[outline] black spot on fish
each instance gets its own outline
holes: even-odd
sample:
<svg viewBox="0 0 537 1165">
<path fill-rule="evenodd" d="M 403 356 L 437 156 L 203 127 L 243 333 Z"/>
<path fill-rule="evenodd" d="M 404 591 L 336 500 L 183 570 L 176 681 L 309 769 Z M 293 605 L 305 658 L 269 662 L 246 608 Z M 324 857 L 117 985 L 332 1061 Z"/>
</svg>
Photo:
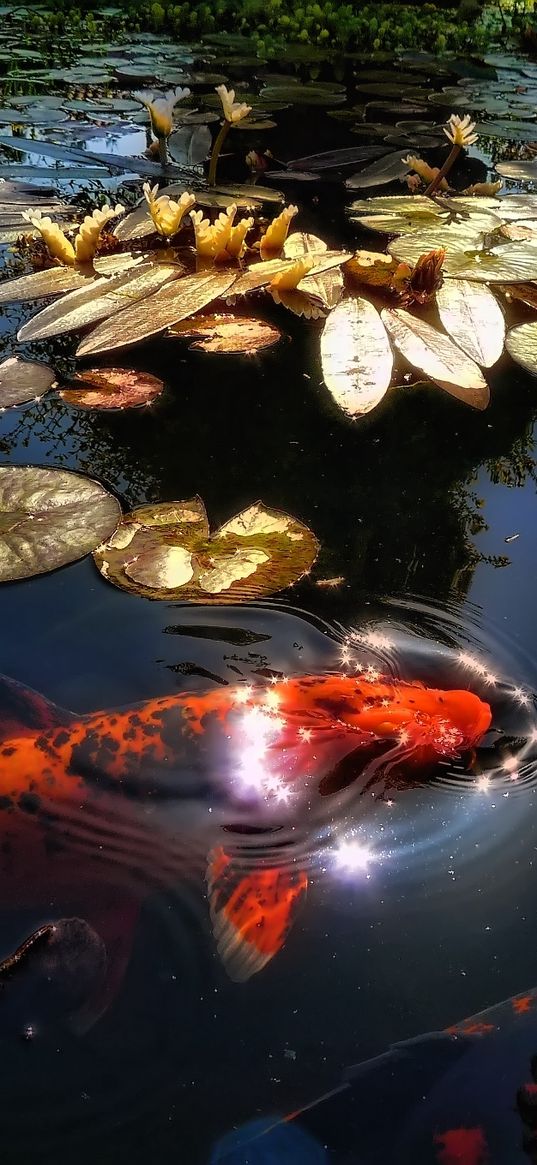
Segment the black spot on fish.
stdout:
<svg viewBox="0 0 537 1165">
<path fill-rule="evenodd" d="M 4 796 L 0 796 L 0 810 L 11 810 L 13 807 L 13 802 L 11 797 L 3 795 Z"/>
<path fill-rule="evenodd" d="M 30 814 L 36 814 L 40 806 L 40 799 L 38 795 L 31 793 L 24 793 L 19 796 L 18 803 L 21 809 Z"/>
<path fill-rule="evenodd" d="M 6 757 L 10 757 L 11 756 L 16 752 L 16 748 L 9 746 L 11 747 L 7 747 L 2 750 L 2 756 Z"/>
<path fill-rule="evenodd" d="M 67 731 L 63 730 L 56 734 L 53 742 L 55 747 L 60 747 L 68 743 L 69 739 L 69 734 Z"/>
</svg>

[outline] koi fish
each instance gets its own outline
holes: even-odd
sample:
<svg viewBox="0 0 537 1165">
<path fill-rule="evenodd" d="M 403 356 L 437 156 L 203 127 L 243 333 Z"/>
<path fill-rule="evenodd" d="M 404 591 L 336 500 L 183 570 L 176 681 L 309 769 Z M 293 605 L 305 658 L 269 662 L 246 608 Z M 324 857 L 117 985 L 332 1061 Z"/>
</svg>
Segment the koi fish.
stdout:
<svg viewBox="0 0 537 1165">
<path fill-rule="evenodd" d="M 140 905 L 149 888 L 179 880 L 184 870 L 180 832 L 187 836 L 193 808 L 210 805 L 212 834 L 206 871 L 212 923 L 220 955 L 231 978 L 242 980 L 259 971 L 282 947 L 307 887 L 307 870 L 286 861 L 285 845 L 278 861 L 272 845 L 267 858 L 256 834 L 281 829 L 284 822 L 313 823 L 323 798 L 355 784 L 360 792 L 378 780 L 408 782 L 444 758 L 453 758 L 476 746 L 491 723 L 491 708 L 470 691 L 428 689 L 420 684 L 364 677 L 305 675 L 255 688 L 245 684 L 151 699 L 138 705 L 77 716 L 11 679 L 0 679 L 0 864 L 4 904 L 35 903 L 40 895 L 72 910 L 83 899 L 86 920 L 107 947 L 107 973 L 94 1014 L 102 1013 L 119 985 L 129 956 Z M 221 829 L 230 837 L 224 846 Z"/>
<path fill-rule="evenodd" d="M 445 1029 L 395 1044 L 387 1052 L 347 1069 L 341 1081 L 329 1092 L 285 1116 L 258 1119 L 222 1138 L 212 1151 L 210 1165 L 356 1165 L 500 1165 L 534 1165 L 537 1161 L 537 987 Z"/>
</svg>

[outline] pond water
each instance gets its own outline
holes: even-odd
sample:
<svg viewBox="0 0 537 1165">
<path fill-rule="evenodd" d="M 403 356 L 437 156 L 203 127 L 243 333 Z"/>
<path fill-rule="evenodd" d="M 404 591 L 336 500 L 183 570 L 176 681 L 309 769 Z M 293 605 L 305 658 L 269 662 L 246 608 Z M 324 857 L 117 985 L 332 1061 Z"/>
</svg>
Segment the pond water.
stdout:
<svg viewBox="0 0 537 1165">
<path fill-rule="evenodd" d="M 232 835 L 239 866 L 258 857 L 295 878 L 303 868 L 310 882 L 283 949 L 246 983 L 230 980 L 211 931 L 206 874 L 208 855 L 226 836 L 214 807 L 214 772 L 178 800 L 163 797 L 144 818 L 118 801 L 104 820 L 73 808 L 69 886 L 49 878 L 48 867 L 26 869 L 25 891 L 1 902 L 0 954 L 7 955 L 41 924 L 72 916 L 85 919 L 113 946 L 120 936 L 126 952 L 108 1003 L 77 1030 L 67 1014 L 82 990 L 51 971 L 5 983 L 0 1002 L 3 1161 L 205 1162 L 224 1132 L 264 1113 L 287 1113 L 337 1084 L 346 1066 L 384 1051 L 392 1042 L 445 1027 L 535 984 L 535 773 L 533 751 L 537 665 L 534 420 L 537 415 L 535 382 L 505 356 L 491 374 L 492 404 L 477 413 L 430 386 L 395 390 L 370 417 L 351 424 L 336 408 L 324 387 L 312 328 L 291 317 L 283 323 L 292 341 L 254 357 L 212 356 L 162 338 L 130 352 L 127 363 L 163 377 L 166 390 L 150 408 L 113 413 L 77 411 L 52 395 L 0 415 L 0 463 L 68 468 L 95 477 L 126 506 L 202 495 L 213 529 L 258 499 L 295 515 L 314 530 L 322 546 L 315 573 L 274 600 L 239 606 L 203 607 L 151 601 L 116 590 L 100 579 L 90 557 L 52 574 L 2 587 L 0 670 L 77 715 L 248 680 L 261 685 L 271 676 L 378 671 L 443 687 L 469 687 L 491 705 L 504 743 L 489 745 L 494 775 L 473 780 L 465 761 L 443 764 L 430 780 L 403 787 L 337 789 L 333 800 L 318 798 L 283 837 Z M 277 91 L 264 105 L 277 127 L 244 136 L 245 146 L 223 161 L 223 177 L 242 182 L 246 149 L 266 148 L 284 162 L 323 149 L 382 142 L 417 150 L 423 129 L 400 130 L 408 102 L 413 122 L 440 122 L 454 107 L 491 120 L 491 132 L 472 149 L 461 184 L 483 180 L 494 159 L 529 157 L 519 131 L 509 139 L 509 117 L 530 126 L 536 114 L 537 66 L 521 60 L 435 62 L 423 53 L 392 60 L 290 61 L 260 65 L 237 43 L 176 50 L 145 37 L 132 45 L 89 50 L 72 75 L 25 75 L 4 85 L 5 106 L 37 93 L 77 102 L 119 89 L 127 103 L 130 84 L 194 81 L 197 108 L 210 108 L 214 84 L 224 79 Z M 146 119 L 132 107 L 117 113 L 72 111 L 68 121 L 20 127 L 23 137 L 131 157 L 147 147 Z M 300 228 L 320 233 L 332 245 L 368 245 L 345 215 L 344 172 L 284 186 L 286 197 L 301 204 Z M 70 337 L 22 349 L 62 370 L 72 366 L 75 341 Z M 5 355 L 16 350 L 15 333 L 35 305 L 4 308 L 1 325 Z M 31 182 L 53 163 L 44 155 L 26 154 L 11 175 Z M 288 93 L 298 80 L 318 88 L 314 105 Z M 66 197 L 87 184 L 65 175 L 56 187 Z M 185 164 L 204 144 L 184 134 Z M 528 1160 L 518 1144 L 505 1163 Z M 111 191 L 118 180 L 103 170 L 102 184 Z M 425 97 L 449 89 L 438 105 Z"/>
</svg>

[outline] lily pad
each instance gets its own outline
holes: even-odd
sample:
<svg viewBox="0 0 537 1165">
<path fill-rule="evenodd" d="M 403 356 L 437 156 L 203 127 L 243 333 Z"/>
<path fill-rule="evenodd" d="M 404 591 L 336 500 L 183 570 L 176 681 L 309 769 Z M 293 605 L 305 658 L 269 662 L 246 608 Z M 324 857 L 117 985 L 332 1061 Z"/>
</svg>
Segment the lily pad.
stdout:
<svg viewBox="0 0 537 1165">
<path fill-rule="evenodd" d="M 265 597 L 290 586 L 311 569 L 318 552 L 318 541 L 307 527 L 292 517 L 258 502 L 246 509 L 211 535 L 204 505 L 199 496 L 187 501 L 164 503 L 139 507 L 126 515 L 110 540 L 95 551 L 94 560 L 102 575 L 120 588 L 153 599 L 199 603 L 234 603 Z"/>
<path fill-rule="evenodd" d="M 161 394 L 164 386 L 162 380 L 148 373 L 134 369 L 113 367 L 88 369 L 75 374 L 72 379 L 74 387 L 62 390 L 59 394 L 62 400 L 68 404 L 84 410 L 118 410 L 149 405 Z"/>
<path fill-rule="evenodd" d="M 509 330 L 506 339 L 506 348 L 513 360 L 533 376 L 537 376 L 537 321 L 531 321 Z"/>
<path fill-rule="evenodd" d="M 11 357 L 0 363 L 0 410 L 21 404 L 39 398 L 47 392 L 55 381 L 55 372 L 45 364 L 24 360 L 18 357 Z"/>
<path fill-rule="evenodd" d="M 505 335 L 505 320 L 499 304 L 492 293 L 486 285 L 465 280 L 450 279 L 437 291 L 436 300 L 441 321 L 447 333 L 458 346 L 479 365 L 483 367 L 491 367 L 499 358 L 503 350 Z"/>
<path fill-rule="evenodd" d="M 163 287 L 151 296 L 150 306 L 145 300 L 133 303 L 111 319 L 107 319 L 84 338 L 77 350 L 77 356 L 84 356 L 132 345 L 164 331 L 171 326 L 203 309 L 206 305 L 226 293 L 235 281 L 236 271 L 219 271 L 215 269 L 197 273 L 174 281 L 174 286 Z"/>
<path fill-rule="evenodd" d="M 30 274 L 0 282 L 0 304 L 19 302 L 28 302 L 36 299 L 52 297 L 87 286 L 88 282 L 93 282 L 92 276 L 86 276 L 73 268 L 59 266 L 30 273 Z"/>
<path fill-rule="evenodd" d="M 57 302 L 47 306 L 21 328 L 17 337 L 20 342 L 48 338 L 79 329 L 104 318 L 131 308 L 140 299 L 144 300 L 164 284 L 177 278 L 183 272 L 180 266 L 145 263 L 140 267 L 136 267 L 109 277 L 98 277 L 86 286 L 72 292 Z"/>
<path fill-rule="evenodd" d="M 393 365 L 393 356 L 384 325 L 376 309 L 369 301 L 359 298 L 348 298 L 340 304 L 328 315 L 321 338 L 321 357 L 324 380 L 336 403 L 351 418 L 362 416 L 374 409 L 381 401 L 389 387 Z"/>
<path fill-rule="evenodd" d="M 253 354 L 272 346 L 281 339 L 282 333 L 273 325 L 260 319 L 242 316 L 234 316 L 230 314 L 198 315 L 178 323 L 171 328 L 169 334 L 181 338 L 194 338 L 195 342 L 190 345 L 192 349 L 221 354 Z"/>
<path fill-rule="evenodd" d="M 31 577 L 71 563 L 92 552 L 102 542 L 111 537 L 121 517 L 119 503 L 97 482 L 77 474 L 60 470 L 26 466 L 0 467 L 0 583 Z"/>
<path fill-rule="evenodd" d="M 424 320 L 401 309 L 385 309 L 382 313 L 382 319 L 396 346 L 409 363 L 453 396 L 477 409 L 486 409 L 490 398 L 490 391 L 477 364 L 461 351 L 448 336 L 434 328 Z"/>
<path fill-rule="evenodd" d="M 403 159 L 404 149 L 389 153 L 369 166 L 348 178 L 345 184 L 347 188 L 351 190 L 377 186 L 392 182 L 405 176 L 411 168 Z"/>
</svg>

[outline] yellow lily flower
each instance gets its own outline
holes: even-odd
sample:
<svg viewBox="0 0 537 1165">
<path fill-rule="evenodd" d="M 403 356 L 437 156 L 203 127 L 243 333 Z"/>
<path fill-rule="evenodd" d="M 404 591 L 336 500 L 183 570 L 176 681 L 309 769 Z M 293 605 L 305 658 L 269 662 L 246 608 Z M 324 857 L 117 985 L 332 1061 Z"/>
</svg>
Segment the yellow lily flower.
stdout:
<svg viewBox="0 0 537 1165">
<path fill-rule="evenodd" d="M 77 262 L 82 264 L 91 262 L 96 252 L 102 228 L 109 221 L 124 212 L 125 208 L 120 204 L 113 207 L 107 204 L 101 209 L 95 209 L 92 214 L 85 217 L 78 231 L 75 241 L 75 254 Z"/>
<path fill-rule="evenodd" d="M 270 224 L 260 240 L 260 253 L 262 260 L 277 256 L 281 251 L 287 237 L 290 224 L 293 218 L 298 212 L 298 206 L 290 205 L 282 210 L 282 211 Z"/>
<path fill-rule="evenodd" d="M 315 259 L 311 256 L 305 256 L 298 259 L 290 267 L 274 276 L 269 285 L 269 289 L 276 292 L 292 290 L 296 289 L 301 280 L 306 276 L 315 264 Z"/>
<path fill-rule="evenodd" d="M 253 218 L 244 219 L 234 227 L 233 223 L 238 208 L 233 204 L 224 212 L 220 213 L 215 223 L 211 224 L 209 220 L 204 218 L 201 210 L 191 212 L 190 216 L 194 227 L 197 254 L 201 258 L 210 258 L 216 263 L 238 258 L 242 255 L 244 248 L 244 240 L 247 232 L 253 224 Z"/>
<path fill-rule="evenodd" d="M 453 113 L 448 120 L 447 126 L 443 131 L 449 140 L 455 145 L 461 147 L 466 147 L 475 143 L 478 138 L 478 134 L 474 132 L 476 127 L 468 114 L 461 118 Z"/>
<path fill-rule="evenodd" d="M 190 95 L 191 89 L 178 87 L 163 94 L 156 94 L 145 90 L 133 92 L 132 96 L 146 107 L 150 115 L 153 134 L 157 139 L 164 139 L 170 136 L 173 128 L 173 111 L 177 103 Z"/>
<path fill-rule="evenodd" d="M 246 248 L 245 237 L 254 224 L 254 218 L 248 217 L 241 220 L 237 225 L 232 227 L 229 240 L 226 247 L 226 251 L 231 258 L 238 259 L 242 257 Z"/>
<path fill-rule="evenodd" d="M 86 216 L 78 231 L 73 245 L 60 227 L 47 216 L 43 217 L 39 210 L 22 211 L 22 217 L 40 232 L 51 257 L 61 265 L 71 266 L 76 263 L 85 264 L 91 262 L 96 252 L 101 230 L 105 223 L 123 212 L 125 208 L 118 204 L 114 207 L 107 205 L 101 209 L 94 210 L 93 214 Z"/>
<path fill-rule="evenodd" d="M 222 104 L 224 119 L 231 124 L 237 123 L 247 116 L 251 111 L 252 107 L 244 103 L 235 103 L 235 90 L 228 90 L 225 85 L 216 86 L 216 91 L 220 98 Z"/>
<path fill-rule="evenodd" d="M 194 195 L 184 191 L 177 202 L 166 195 L 158 195 L 158 186 L 151 187 L 147 182 L 143 186 L 143 192 L 147 202 L 149 211 L 157 232 L 165 238 L 169 238 L 177 234 L 181 226 L 184 215 L 192 209 L 196 200 Z"/>
<path fill-rule="evenodd" d="M 27 221 L 40 233 L 51 257 L 61 265 L 70 266 L 74 265 L 76 259 L 75 250 L 72 244 L 60 227 L 47 216 L 43 216 L 40 210 L 26 210 L 22 212 L 22 217 Z"/>
<path fill-rule="evenodd" d="M 422 159 L 415 156 L 410 155 L 402 159 L 403 162 L 411 167 L 414 172 L 426 183 L 432 183 L 440 172 L 438 167 L 432 167 Z M 449 190 L 449 185 L 445 178 L 441 178 L 440 189 L 445 191 Z"/>
</svg>

